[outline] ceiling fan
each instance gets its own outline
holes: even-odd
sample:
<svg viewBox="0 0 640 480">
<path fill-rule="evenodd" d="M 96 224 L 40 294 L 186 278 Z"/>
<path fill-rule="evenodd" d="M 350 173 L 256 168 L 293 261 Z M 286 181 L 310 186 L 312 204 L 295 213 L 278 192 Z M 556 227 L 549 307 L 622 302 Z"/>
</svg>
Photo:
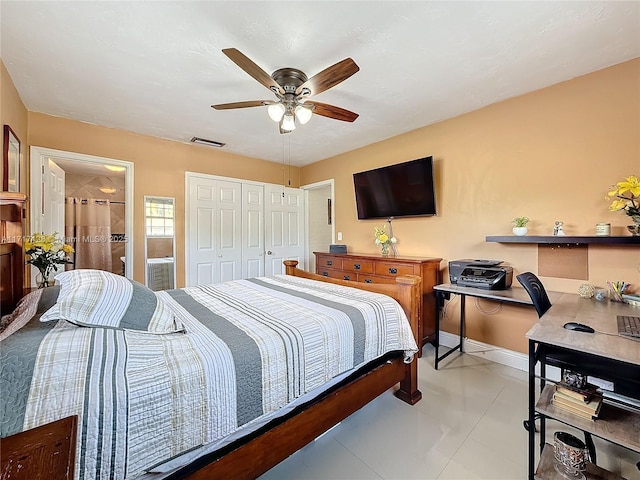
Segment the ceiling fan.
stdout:
<svg viewBox="0 0 640 480">
<path fill-rule="evenodd" d="M 263 106 L 268 106 L 268 113 L 271 119 L 279 123 L 280 134 L 289 133 L 296 128 L 296 120 L 301 124 L 307 123 L 313 114 L 348 122 L 352 122 L 357 118 L 358 114 L 336 106 L 309 100 L 309 97 L 325 91 L 340 83 L 359 71 L 359 67 L 351 58 L 347 58 L 327 68 L 309 79 L 304 72 L 294 68 L 281 68 L 269 75 L 245 55 L 235 48 L 228 48 L 221 51 L 242 69 L 260 83 L 272 91 L 276 96 L 278 100 L 258 100 L 212 105 L 214 109 L 221 110 Z"/>
</svg>

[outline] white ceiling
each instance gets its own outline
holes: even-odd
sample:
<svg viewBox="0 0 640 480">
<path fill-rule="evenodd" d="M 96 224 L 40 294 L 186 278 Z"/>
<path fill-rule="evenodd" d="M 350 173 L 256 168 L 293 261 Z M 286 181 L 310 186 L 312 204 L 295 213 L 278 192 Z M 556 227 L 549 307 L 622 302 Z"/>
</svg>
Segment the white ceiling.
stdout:
<svg viewBox="0 0 640 480">
<path fill-rule="evenodd" d="M 291 165 L 304 165 L 553 84 L 640 56 L 640 1 L 587 2 L 449 1 L 284 2 L 144 1 L 128 2 L 94 1 L 0 1 L 1 55 L 27 110 L 184 142 L 196 136 L 226 143 L 225 151 L 281 163 L 289 151 Z M 264 107 L 219 111 L 209 108 L 212 104 L 275 98 L 272 93 L 229 60 L 220 50 L 235 47 L 270 74 L 280 67 L 298 67 L 310 76 L 347 57 L 353 58 L 361 70 L 341 84 L 312 98 L 359 113 L 353 124 L 316 116 L 289 135 L 279 135 L 277 124 L 270 120 Z"/>
</svg>

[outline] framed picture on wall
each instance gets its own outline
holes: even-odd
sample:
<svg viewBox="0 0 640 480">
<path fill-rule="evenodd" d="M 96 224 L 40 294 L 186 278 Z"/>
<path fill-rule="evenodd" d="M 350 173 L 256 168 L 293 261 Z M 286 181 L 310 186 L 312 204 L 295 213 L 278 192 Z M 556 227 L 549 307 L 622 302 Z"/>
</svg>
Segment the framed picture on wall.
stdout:
<svg viewBox="0 0 640 480">
<path fill-rule="evenodd" d="M 19 186 L 20 150 L 20 142 L 19 140 L 9 125 L 4 125 L 3 147 L 2 186 L 3 191 L 14 192 L 19 192 L 20 184 Z"/>
</svg>

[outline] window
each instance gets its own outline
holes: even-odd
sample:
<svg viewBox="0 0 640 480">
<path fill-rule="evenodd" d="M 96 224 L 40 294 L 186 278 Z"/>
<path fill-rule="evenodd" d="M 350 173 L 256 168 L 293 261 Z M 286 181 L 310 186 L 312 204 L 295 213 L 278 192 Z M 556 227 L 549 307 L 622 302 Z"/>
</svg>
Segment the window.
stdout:
<svg viewBox="0 0 640 480">
<path fill-rule="evenodd" d="M 145 204 L 145 221 L 146 233 L 148 237 L 174 237 L 174 207 L 172 199 L 148 197 Z"/>
</svg>

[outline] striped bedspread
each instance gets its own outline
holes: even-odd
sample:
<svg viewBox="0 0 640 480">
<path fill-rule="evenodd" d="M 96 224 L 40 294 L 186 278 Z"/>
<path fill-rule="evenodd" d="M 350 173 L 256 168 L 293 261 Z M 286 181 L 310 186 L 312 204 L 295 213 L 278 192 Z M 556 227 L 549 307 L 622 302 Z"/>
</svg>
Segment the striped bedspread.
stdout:
<svg viewBox="0 0 640 480">
<path fill-rule="evenodd" d="M 153 334 L 138 331 L 81 327 L 63 321 L 42 323 L 35 319 L 0 344 L 1 433 L 2 437 L 70 415 L 79 415 L 78 453 L 76 463 L 76 479 L 133 478 L 165 460 L 218 439 L 317 388 L 334 377 L 397 349 L 405 352 L 408 359 L 418 350 L 402 308 L 389 297 L 335 285 L 285 275 L 156 292 L 184 325 L 187 333 Z"/>
</svg>

